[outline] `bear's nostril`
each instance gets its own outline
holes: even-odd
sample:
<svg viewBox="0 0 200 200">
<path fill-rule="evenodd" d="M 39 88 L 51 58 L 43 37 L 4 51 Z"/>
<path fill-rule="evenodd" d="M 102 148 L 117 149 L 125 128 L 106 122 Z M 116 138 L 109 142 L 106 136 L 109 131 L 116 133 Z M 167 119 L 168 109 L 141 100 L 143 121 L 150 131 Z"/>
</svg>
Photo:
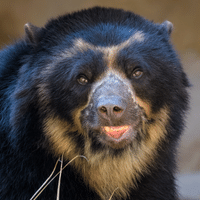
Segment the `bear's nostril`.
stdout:
<svg viewBox="0 0 200 200">
<path fill-rule="evenodd" d="M 105 106 L 101 106 L 103 107 L 99 108 L 99 111 L 102 113 L 107 113 L 107 108 Z"/>
<path fill-rule="evenodd" d="M 123 109 L 117 106 L 114 106 L 113 111 L 117 113 L 119 113 L 123 111 Z"/>
</svg>

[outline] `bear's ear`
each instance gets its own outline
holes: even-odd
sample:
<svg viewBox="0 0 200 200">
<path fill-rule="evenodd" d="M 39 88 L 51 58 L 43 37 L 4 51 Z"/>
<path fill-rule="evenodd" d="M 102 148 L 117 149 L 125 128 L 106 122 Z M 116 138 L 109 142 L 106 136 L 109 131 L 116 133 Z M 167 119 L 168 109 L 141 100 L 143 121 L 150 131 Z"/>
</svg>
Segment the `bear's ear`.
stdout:
<svg viewBox="0 0 200 200">
<path fill-rule="evenodd" d="M 25 31 L 25 38 L 26 42 L 30 43 L 34 45 L 35 45 L 39 42 L 41 34 L 43 28 L 38 28 L 40 27 L 34 26 L 34 25 L 30 23 L 26 23 L 24 27 Z"/>
<path fill-rule="evenodd" d="M 169 21 L 165 20 L 167 21 L 165 21 L 161 24 L 162 28 L 164 28 L 170 36 L 173 30 L 173 24 Z"/>
</svg>

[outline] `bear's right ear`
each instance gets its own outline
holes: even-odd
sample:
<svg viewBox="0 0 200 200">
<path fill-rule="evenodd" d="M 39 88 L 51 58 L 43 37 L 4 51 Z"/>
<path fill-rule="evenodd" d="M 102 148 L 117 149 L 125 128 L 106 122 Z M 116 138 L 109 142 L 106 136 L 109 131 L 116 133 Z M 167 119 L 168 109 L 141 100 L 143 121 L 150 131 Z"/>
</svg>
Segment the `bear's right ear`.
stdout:
<svg viewBox="0 0 200 200">
<path fill-rule="evenodd" d="M 30 23 L 26 23 L 24 27 L 25 31 L 25 38 L 26 42 L 30 43 L 34 45 L 35 45 L 39 42 L 41 34 L 43 28 L 38 28 L 40 27 L 34 26 L 34 25 Z"/>
</svg>

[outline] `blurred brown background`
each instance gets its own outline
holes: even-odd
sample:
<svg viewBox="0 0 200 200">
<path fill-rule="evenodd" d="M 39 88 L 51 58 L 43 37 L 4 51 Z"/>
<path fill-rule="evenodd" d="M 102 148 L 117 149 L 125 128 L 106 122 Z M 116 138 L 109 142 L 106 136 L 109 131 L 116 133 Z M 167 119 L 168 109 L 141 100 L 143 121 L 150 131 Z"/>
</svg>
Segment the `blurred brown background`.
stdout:
<svg viewBox="0 0 200 200">
<path fill-rule="evenodd" d="M 174 30 L 172 36 L 172 40 L 177 50 L 180 54 L 184 68 L 188 75 L 192 84 L 191 93 L 191 108 L 187 120 L 187 127 L 181 141 L 179 152 L 179 170 L 181 174 L 192 173 L 196 173 L 195 175 L 196 179 L 189 180 L 186 176 L 182 175 L 181 181 L 183 181 L 187 178 L 185 182 L 180 183 L 182 192 L 183 194 L 186 190 L 191 191 L 190 187 L 193 182 L 192 189 L 196 188 L 192 194 L 197 192 L 195 197 L 190 197 L 193 198 L 200 199 L 200 128 L 200 0 L 120 0 L 50 0 L 0 0 L 0 48 L 2 48 L 24 34 L 24 24 L 30 22 L 38 26 L 43 26 L 46 21 L 50 18 L 69 12 L 98 5 L 102 6 L 111 7 L 122 8 L 126 10 L 130 10 L 149 19 L 160 23 L 166 20 L 171 21 L 174 25 Z M 199 187 L 197 188 L 198 183 Z"/>
</svg>

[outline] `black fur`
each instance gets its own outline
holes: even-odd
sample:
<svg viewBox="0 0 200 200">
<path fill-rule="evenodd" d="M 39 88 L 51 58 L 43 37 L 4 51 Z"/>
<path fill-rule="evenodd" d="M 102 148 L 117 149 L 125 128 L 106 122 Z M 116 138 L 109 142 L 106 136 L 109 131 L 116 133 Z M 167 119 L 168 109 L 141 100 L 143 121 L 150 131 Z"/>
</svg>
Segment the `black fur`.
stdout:
<svg viewBox="0 0 200 200">
<path fill-rule="evenodd" d="M 6 48 L 0 52 L 0 199 L 5 200 L 29 200 L 51 173 L 58 158 L 44 130 L 44 121 L 49 116 L 58 117 L 69 124 L 74 124 L 74 111 L 86 105 L 89 100 L 87 95 L 91 95 L 91 89 L 107 68 L 102 51 L 97 51 L 91 48 L 75 53 L 71 56 L 65 57 L 66 50 L 73 50 L 74 41 L 79 38 L 95 47 L 105 48 L 111 46 L 115 46 L 126 41 L 135 33 L 139 31 L 144 34 L 144 41 L 122 48 L 117 54 L 115 64 L 120 71 L 126 75 L 126 79 L 132 86 L 137 97 L 151 105 L 152 114 L 156 114 L 166 106 L 169 110 L 169 120 L 166 128 L 167 132 L 165 139 L 160 141 L 159 146 L 155 146 L 157 154 L 152 156 L 152 164 L 148 164 L 141 174 L 137 181 L 137 188 L 130 188 L 129 195 L 121 199 L 132 200 L 173 200 L 178 199 L 174 180 L 175 166 L 175 157 L 177 142 L 183 129 L 185 112 L 188 105 L 188 94 L 186 90 L 189 84 L 176 53 L 170 42 L 170 34 L 172 30 L 172 26 L 156 24 L 130 12 L 126 12 L 122 10 L 110 9 L 96 7 L 56 18 L 49 21 L 44 28 L 36 28 L 28 23 L 25 38 Z M 105 126 L 107 122 L 99 121 L 95 108 L 85 108 L 81 112 L 80 120 L 84 130 L 88 133 L 88 137 L 73 130 L 64 133 L 74 141 L 76 149 L 84 156 L 86 140 L 91 140 L 91 150 L 94 154 L 107 149 L 113 157 L 120 157 L 126 150 L 126 146 L 113 148 L 108 145 L 107 141 L 98 137 L 99 133 L 95 127 L 95 123 Z M 100 199 L 98 192 L 85 182 L 80 172 L 77 172 L 73 164 L 63 170 L 60 195 L 60 200 Z M 37 199 L 56 199 L 58 178 L 56 178 L 43 192 Z M 144 75 L 141 79 L 135 80 L 131 77 L 134 66 L 142 66 Z M 130 105 L 126 116 L 119 122 L 115 121 L 118 126 L 124 124 L 127 118 L 132 122 L 136 119 L 132 115 L 134 105 Z M 149 119 L 143 109 L 139 107 L 137 116 L 147 119 L 146 124 L 154 124 L 154 119 Z M 85 85 L 81 85 L 76 81 L 83 73 L 90 81 Z M 140 146 L 140 140 L 148 140 L 148 134 L 142 132 L 135 139 Z M 87 109 L 91 114 L 85 117 Z M 136 150 L 133 155 L 138 152 L 136 147 L 130 147 Z M 126 145 L 135 146 L 132 142 Z M 64 164 L 71 160 L 65 159 Z"/>
</svg>

